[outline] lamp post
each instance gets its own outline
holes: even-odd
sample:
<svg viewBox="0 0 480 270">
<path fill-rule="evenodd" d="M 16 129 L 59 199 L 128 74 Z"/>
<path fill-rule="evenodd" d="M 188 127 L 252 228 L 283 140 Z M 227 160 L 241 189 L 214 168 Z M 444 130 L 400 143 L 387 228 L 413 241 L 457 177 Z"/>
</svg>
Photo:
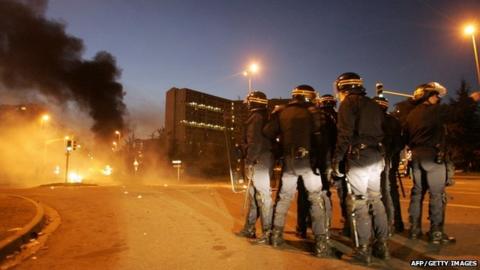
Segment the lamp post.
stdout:
<svg viewBox="0 0 480 270">
<path fill-rule="evenodd" d="M 246 69 L 243 73 L 244 77 L 245 75 L 248 79 L 248 93 L 251 93 L 252 91 L 252 78 L 253 74 L 257 73 L 259 70 L 259 65 L 256 63 L 252 63 L 248 66 L 247 71 Z"/>
<path fill-rule="evenodd" d="M 471 35 L 474 53 L 475 61 L 476 65 L 477 81 L 480 86 L 480 67 L 478 55 L 476 46 L 475 37 L 476 27 L 472 24 L 469 25 L 467 25 L 464 29 L 464 34 L 467 35 Z"/>
<path fill-rule="evenodd" d="M 112 150 L 114 151 L 118 150 L 119 146 L 120 146 L 121 136 L 121 132 L 119 130 L 115 130 L 114 135 L 115 133 L 116 138 L 117 139 L 112 142 Z"/>
</svg>

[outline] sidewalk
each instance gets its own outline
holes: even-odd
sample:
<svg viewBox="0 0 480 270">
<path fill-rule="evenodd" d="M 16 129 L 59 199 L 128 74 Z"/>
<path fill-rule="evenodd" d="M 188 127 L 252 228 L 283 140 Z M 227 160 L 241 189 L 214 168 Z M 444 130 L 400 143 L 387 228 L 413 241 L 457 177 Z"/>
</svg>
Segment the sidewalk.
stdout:
<svg viewBox="0 0 480 270">
<path fill-rule="evenodd" d="M 29 241 L 30 238 L 39 230 L 42 225 L 44 217 L 44 212 L 42 207 L 34 201 L 25 197 L 14 195 L 0 194 L 0 262 L 8 255 L 19 249 L 21 245 Z"/>
</svg>

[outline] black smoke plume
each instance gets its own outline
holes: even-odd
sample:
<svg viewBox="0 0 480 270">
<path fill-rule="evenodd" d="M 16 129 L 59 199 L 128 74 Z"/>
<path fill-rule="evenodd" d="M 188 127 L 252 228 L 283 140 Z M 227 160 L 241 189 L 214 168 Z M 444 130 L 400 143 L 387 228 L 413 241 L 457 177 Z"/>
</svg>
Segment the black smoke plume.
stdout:
<svg viewBox="0 0 480 270">
<path fill-rule="evenodd" d="M 64 104 L 69 101 L 74 101 L 82 108 L 86 109 L 94 121 L 92 129 L 98 139 L 107 139 L 112 137 L 113 132 L 117 129 L 121 130 L 124 126 L 123 116 L 126 109 L 123 100 L 124 94 L 122 85 L 117 80 L 121 73 L 116 65 L 115 58 L 107 52 L 101 51 L 91 60 L 83 59 L 84 46 L 81 39 L 68 35 L 65 31 L 65 24 L 48 20 L 43 15 L 46 4 L 45 0 L 16 1 L 10 0 L 0 0 L 0 83 L 11 91 L 38 91 L 44 95 Z M 26 2 L 33 3 L 33 7 L 24 3 Z"/>
</svg>

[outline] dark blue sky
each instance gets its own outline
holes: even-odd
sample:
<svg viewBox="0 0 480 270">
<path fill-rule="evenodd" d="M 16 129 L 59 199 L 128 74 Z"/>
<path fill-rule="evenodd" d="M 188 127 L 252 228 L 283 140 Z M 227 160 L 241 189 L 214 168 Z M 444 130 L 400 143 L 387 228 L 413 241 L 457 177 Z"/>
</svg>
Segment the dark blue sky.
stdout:
<svg viewBox="0 0 480 270">
<path fill-rule="evenodd" d="M 471 39 L 462 35 L 462 26 L 467 22 L 476 20 L 480 27 L 480 0 L 430 1 L 421 0 L 377 1 L 340 0 L 336 1 L 280 1 L 225 1 L 208 1 L 102 0 L 50 0 L 47 12 L 48 18 L 65 21 L 68 32 L 83 39 L 87 49 L 85 57 L 89 58 L 101 49 L 113 53 L 123 71 L 121 80 L 127 93 L 126 102 L 132 114 L 145 114 L 145 108 L 149 108 L 154 115 L 163 115 L 165 91 L 172 87 L 187 87 L 228 98 L 244 97 L 247 91 L 247 79 L 240 74 L 252 59 L 258 61 L 262 67 L 261 73 L 253 79 L 253 88 L 264 91 L 270 97 L 287 97 L 294 86 L 301 84 L 310 84 L 321 93 L 332 93 L 332 83 L 340 73 L 351 71 L 359 73 L 364 79 L 370 95 L 374 94 L 375 81 L 382 81 L 386 88 L 411 92 L 416 85 L 430 81 L 438 81 L 451 90 L 458 88 L 462 77 L 477 88 L 474 59 Z"/>
</svg>

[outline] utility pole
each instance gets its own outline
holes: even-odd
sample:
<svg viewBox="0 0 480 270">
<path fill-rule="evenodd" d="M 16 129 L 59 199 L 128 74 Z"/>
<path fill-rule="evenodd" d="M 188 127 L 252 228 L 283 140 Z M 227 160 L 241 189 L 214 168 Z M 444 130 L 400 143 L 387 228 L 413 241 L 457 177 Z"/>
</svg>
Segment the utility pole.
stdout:
<svg viewBox="0 0 480 270">
<path fill-rule="evenodd" d="M 66 147 L 66 158 L 65 175 L 65 183 L 68 183 L 68 179 L 69 161 L 70 153 L 72 150 L 73 149 L 72 144 L 72 140 L 68 139 L 67 138 Z"/>
</svg>

